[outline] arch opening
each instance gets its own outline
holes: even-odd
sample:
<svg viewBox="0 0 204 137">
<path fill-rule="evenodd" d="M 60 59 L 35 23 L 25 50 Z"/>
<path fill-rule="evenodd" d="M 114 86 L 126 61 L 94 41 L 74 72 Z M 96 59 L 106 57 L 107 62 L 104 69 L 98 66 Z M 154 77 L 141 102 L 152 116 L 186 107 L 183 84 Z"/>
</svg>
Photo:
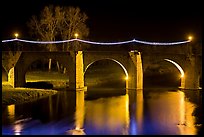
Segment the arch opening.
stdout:
<svg viewBox="0 0 204 137">
<path fill-rule="evenodd" d="M 102 59 L 102 60 L 111 60 L 117 63 L 118 64 L 122 67 L 123 70 L 123 69 L 126 77 L 125 77 L 125 79 L 128 79 L 128 73 L 125 67 L 120 62 L 114 59 L 109 59 L 110 58 Z M 84 75 L 87 69 L 95 62 L 90 63 L 89 65 L 85 68 L 85 70 L 84 70 Z M 100 60 L 97 60 L 97 61 L 100 61 Z M 96 62 L 96 61 L 95 61 Z"/>
<path fill-rule="evenodd" d="M 159 60 L 161 59 L 153 61 L 148 62 L 148 64 L 145 69 L 144 72 L 144 86 L 148 88 L 149 86 L 150 88 L 155 87 L 159 88 L 162 87 L 166 87 L 177 88 L 181 86 L 184 79 L 185 78 L 180 76 L 184 76 L 184 71 L 182 71 L 182 68 L 175 67 L 176 65 L 172 63 L 173 61 L 170 62 L 169 59 L 165 59 Z M 178 64 L 177 66 L 179 66 Z"/>
<path fill-rule="evenodd" d="M 179 70 L 181 74 L 181 78 L 183 78 L 185 73 L 184 72 L 181 66 L 177 63 L 173 61 L 168 59 L 163 59 L 165 60 L 169 62 L 170 62 L 175 65 L 178 70 Z"/>
<path fill-rule="evenodd" d="M 119 89 L 125 89 L 126 87 L 126 83 L 128 75 L 126 68 L 118 61 L 114 59 L 106 58 L 98 60 L 97 60 L 88 64 L 86 68 L 85 67 L 84 76 L 85 86 L 89 87 L 88 88 L 88 94 L 93 94 L 90 92 L 95 92 L 95 88 L 96 89 L 98 90 L 96 91 L 98 95 L 101 95 L 106 93 L 106 95 L 113 93 L 116 94 L 123 93 L 121 94 L 126 93 L 124 91 L 120 92 L 121 90 Z M 97 89 L 106 89 L 104 90 L 99 90 Z M 107 92 L 105 91 L 107 88 Z"/>
<path fill-rule="evenodd" d="M 52 64 L 51 71 L 48 71 L 49 61 L 48 63 L 48 58 L 38 58 L 29 64 L 25 70 L 25 87 L 34 88 L 42 88 L 51 89 L 64 88 L 68 86 L 69 78 L 67 73 L 63 74 L 63 72 L 58 70 L 57 64 L 57 60 L 53 59 L 52 60 Z"/>
<path fill-rule="evenodd" d="M 164 60 L 169 62 L 176 66 L 176 67 L 179 71 L 181 75 L 180 78 L 181 76 L 180 87 L 180 88 L 184 88 L 185 86 L 185 76 L 184 78 L 185 74 L 184 71 L 181 66 L 177 63 L 169 59 L 164 59 Z"/>
</svg>

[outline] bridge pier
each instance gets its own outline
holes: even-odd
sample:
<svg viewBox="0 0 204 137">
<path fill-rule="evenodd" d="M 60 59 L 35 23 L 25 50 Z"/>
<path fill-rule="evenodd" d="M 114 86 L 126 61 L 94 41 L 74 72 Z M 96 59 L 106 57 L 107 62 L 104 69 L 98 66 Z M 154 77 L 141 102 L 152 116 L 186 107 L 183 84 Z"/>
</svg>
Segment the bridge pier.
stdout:
<svg viewBox="0 0 204 137">
<path fill-rule="evenodd" d="M 74 90 L 81 91 L 79 90 L 84 90 L 84 67 L 83 56 L 83 52 L 81 51 L 78 51 L 70 53 L 72 54 L 72 57 L 74 61 L 74 65 L 73 63 L 72 66 L 68 73 L 69 73 L 69 89 Z M 69 67 L 70 69 L 70 66 Z"/>
<path fill-rule="evenodd" d="M 199 74 L 197 65 L 197 61 L 196 57 L 191 57 L 191 58 L 189 62 L 189 63 L 186 64 L 187 68 L 186 66 L 187 69 L 186 69 L 184 77 L 181 78 L 181 87 L 179 88 L 183 89 L 187 89 L 194 90 L 200 89 L 199 84 Z"/>
<path fill-rule="evenodd" d="M 14 88 L 15 87 L 23 87 L 25 84 L 25 73 L 24 75 L 22 69 L 19 69 L 21 68 L 14 66 L 16 67 L 12 67 L 9 71 L 8 76 L 8 81 L 10 85 Z"/>
<path fill-rule="evenodd" d="M 81 89 L 82 91 L 84 88 L 84 67 L 83 56 L 83 52 L 81 51 L 77 51 L 76 54 L 76 67 L 75 65 L 76 69 L 76 89 L 79 90 Z"/>
<path fill-rule="evenodd" d="M 143 71 L 142 66 L 141 53 L 137 51 L 130 51 L 129 54 L 131 58 L 131 62 L 132 62 L 134 63 L 130 63 L 129 70 L 128 69 L 129 74 L 128 83 L 125 84 L 128 84 L 127 88 L 130 89 L 143 89 Z"/>
<path fill-rule="evenodd" d="M 14 87 L 14 83 L 15 79 L 14 74 L 14 67 L 13 67 L 9 70 L 8 77 L 8 81 L 11 86 Z"/>
</svg>

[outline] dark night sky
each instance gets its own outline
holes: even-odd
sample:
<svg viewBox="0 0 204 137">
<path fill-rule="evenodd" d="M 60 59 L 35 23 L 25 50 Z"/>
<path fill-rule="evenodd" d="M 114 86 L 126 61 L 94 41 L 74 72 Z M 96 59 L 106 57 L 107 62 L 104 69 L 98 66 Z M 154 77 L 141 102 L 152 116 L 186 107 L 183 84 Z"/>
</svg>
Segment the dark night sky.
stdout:
<svg viewBox="0 0 204 137">
<path fill-rule="evenodd" d="M 119 41 L 136 39 L 150 41 L 174 41 L 185 40 L 189 34 L 193 35 L 197 39 L 201 39 L 202 37 L 201 7 L 201 3 L 194 4 L 193 2 L 189 3 L 186 1 L 182 3 L 171 2 L 159 2 L 155 3 L 147 1 L 139 2 L 135 1 L 123 0 L 97 0 L 93 1 L 87 0 L 42 0 L 28 0 L 24 1 L 20 0 L 4 0 L 1 5 L 2 11 L 1 21 L 2 27 L 2 39 L 8 39 L 13 37 L 14 32 L 19 32 L 20 38 L 25 39 L 29 39 L 28 33 L 28 29 L 26 26 L 26 22 L 30 19 L 32 15 L 39 15 L 40 11 L 46 6 L 50 4 L 58 5 L 63 6 L 78 6 L 81 10 L 87 14 L 89 18 L 87 24 L 90 30 L 89 40 L 106 42 L 107 41 Z"/>
</svg>

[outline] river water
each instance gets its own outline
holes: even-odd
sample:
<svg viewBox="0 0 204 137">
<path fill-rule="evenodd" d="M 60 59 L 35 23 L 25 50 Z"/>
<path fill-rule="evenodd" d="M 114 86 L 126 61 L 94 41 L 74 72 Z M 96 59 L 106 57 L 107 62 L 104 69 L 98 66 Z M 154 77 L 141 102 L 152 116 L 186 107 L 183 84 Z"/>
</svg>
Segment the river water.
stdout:
<svg viewBox="0 0 204 137">
<path fill-rule="evenodd" d="M 48 97 L 46 97 L 36 101 L 24 104 L 16 105 L 10 105 L 2 108 L 2 135 L 68 135 L 72 134 L 91 135 L 187 135 L 196 135 L 201 133 L 199 129 L 201 128 L 202 109 L 201 100 L 201 91 L 194 90 L 182 91 L 177 89 L 157 88 L 151 88 L 153 89 L 135 90 L 113 89 L 96 89 L 92 91 L 82 92 L 84 91 L 68 91 L 64 90 L 59 92 L 55 95 Z M 103 92 L 110 96 L 103 96 Z"/>
</svg>

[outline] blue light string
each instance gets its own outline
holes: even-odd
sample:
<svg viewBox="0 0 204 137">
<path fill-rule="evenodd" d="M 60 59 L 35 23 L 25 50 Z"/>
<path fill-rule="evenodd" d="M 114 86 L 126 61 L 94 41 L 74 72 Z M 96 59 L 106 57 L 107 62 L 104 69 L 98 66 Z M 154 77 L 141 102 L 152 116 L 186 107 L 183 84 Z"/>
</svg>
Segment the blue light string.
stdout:
<svg viewBox="0 0 204 137">
<path fill-rule="evenodd" d="M 84 43 L 90 44 L 101 45 L 117 45 L 121 44 L 134 43 L 138 43 L 150 45 L 173 45 L 184 44 L 189 42 L 192 40 L 188 40 L 177 42 L 171 42 L 167 43 L 163 42 L 154 42 L 142 41 L 133 39 L 133 40 L 118 42 L 97 42 L 85 40 L 79 39 L 61 40 L 63 41 L 36 41 L 26 40 L 15 38 L 16 39 L 4 40 L 2 41 L 3 43 L 8 42 L 17 41 L 30 43 L 39 44 L 53 44 L 66 43 L 70 42 L 77 41 Z"/>
</svg>

